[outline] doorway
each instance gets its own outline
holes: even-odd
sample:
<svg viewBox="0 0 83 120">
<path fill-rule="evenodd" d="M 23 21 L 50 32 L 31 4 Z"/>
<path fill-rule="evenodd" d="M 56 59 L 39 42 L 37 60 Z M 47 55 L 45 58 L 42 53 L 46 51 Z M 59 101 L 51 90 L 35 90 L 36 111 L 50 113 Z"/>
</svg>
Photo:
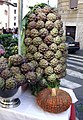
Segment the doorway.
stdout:
<svg viewBox="0 0 83 120">
<path fill-rule="evenodd" d="M 74 38 L 75 41 L 76 28 L 76 26 L 66 26 L 66 36 L 70 36 Z"/>
</svg>

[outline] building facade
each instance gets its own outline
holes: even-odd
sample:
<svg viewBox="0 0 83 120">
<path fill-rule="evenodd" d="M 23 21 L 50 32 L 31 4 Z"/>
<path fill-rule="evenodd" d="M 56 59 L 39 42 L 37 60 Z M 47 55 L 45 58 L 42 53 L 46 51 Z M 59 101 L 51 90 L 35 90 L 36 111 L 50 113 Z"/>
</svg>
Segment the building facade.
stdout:
<svg viewBox="0 0 83 120">
<path fill-rule="evenodd" d="M 9 26 L 10 28 L 14 28 L 18 27 L 18 0 L 11 0 L 11 2 L 16 6 L 11 6 L 10 4 L 9 9 L 9 11 L 8 11 L 10 15 L 9 22 Z"/>
<path fill-rule="evenodd" d="M 6 28 L 11 28 L 19 26 L 18 25 L 18 16 L 17 18 L 18 14 L 17 1 L 19 0 L 0 0 L 0 30 L 3 26 L 6 30 Z M 6 2 L 3 2 L 4 1 Z M 14 4 L 15 4 L 15 5 L 14 6 Z"/>
<path fill-rule="evenodd" d="M 4 0 L 10 2 L 12 4 L 5 3 L 7 2 L 2 2 L 3 0 L 0 0 L 0 28 L 1 30 L 3 26 L 5 29 L 8 28 L 14 28 L 18 27 L 18 1 L 20 0 Z M 32 4 L 29 3 L 32 3 L 28 1 L 30 0 L 23 0 L 23 9 L 22 14 L 23 12 L 23 18 L 27 13 L 29 11 L 28 6 Z"/>
<path fill-rule="evenodd" d="M 58 4 L 57 7 L 58 5 L 58 10 L 61 15 L 63 23 L 64 33 L 65 35 L 69 35 L 73 37 L 75 40 L 75 41 L 79 41 L 80 43 L 80 49 L 83 49 L 83 0 L 58 0 Z"/>
<path fill-rule="evenodd" d="M 7 5 L 0 2 L 0 30 L 2 27 L 6 27 L 4 28 L 8 27 L 8 6 Z"/>
</svg>

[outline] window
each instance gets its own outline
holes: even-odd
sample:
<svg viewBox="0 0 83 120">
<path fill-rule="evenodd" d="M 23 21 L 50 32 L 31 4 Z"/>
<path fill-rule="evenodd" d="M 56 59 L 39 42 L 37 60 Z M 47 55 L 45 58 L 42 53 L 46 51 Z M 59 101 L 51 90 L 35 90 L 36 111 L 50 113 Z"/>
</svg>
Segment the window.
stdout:
<svg viewBox="0 0 83 120">
<path fill-rule="evenodd" d="M 8 14 L 7 10 L 4 10 L 4 14 L 7 15 Z"/>
<path fill-rule="evenodd" d="M 70 0 L 70 9 L 72 9 L 77 8 L 78 2 L 78 0 Z"/>
<path fill-rule="evenodd" d="M 14 22 L 14 26 L 16 26 L 16 22 Z"/>
<path fill-rule="evenodd" d="M 17 3 L 13 3 L 15 8 L 16 6 L 17 8 Z"/>
<path fill-rule="evenodd" d="M 16 14 L 16 8 L 14 11 L 14 14 Z"/>
<path fill-rule="evenodd" d="M 16 20 L 16 16 L 14 16 L 14 20 Z"/>
</svg>

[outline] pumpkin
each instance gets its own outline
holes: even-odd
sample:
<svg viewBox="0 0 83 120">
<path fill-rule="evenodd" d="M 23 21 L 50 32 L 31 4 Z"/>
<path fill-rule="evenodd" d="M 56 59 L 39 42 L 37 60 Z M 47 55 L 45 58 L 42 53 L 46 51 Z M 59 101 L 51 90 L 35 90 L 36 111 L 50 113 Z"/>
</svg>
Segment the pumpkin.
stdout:
<svg viewBox="0 0 83 120">
<path fill-rule="evenodd" d="M 48 88 L 44 89 L 38 93 L 37 98 L 36 96 L 36 100 L 39 106 L 45 111 L 52 113 L 60 113 L 66 111 L 70 106 L 72 102 L 72 100 L 69 94 L 69 93 L 66 92 L 66 91 L 59 89 L 51 88 Z"/>
</svg>

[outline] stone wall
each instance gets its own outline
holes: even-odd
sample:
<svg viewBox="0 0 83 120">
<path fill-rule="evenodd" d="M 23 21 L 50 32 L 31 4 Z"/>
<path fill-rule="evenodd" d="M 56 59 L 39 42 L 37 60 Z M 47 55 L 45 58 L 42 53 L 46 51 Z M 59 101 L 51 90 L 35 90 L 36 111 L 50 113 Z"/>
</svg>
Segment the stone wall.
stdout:
<svg viewBox="0 0 83 120">
<path fill-rule="evenodd" d="M 73 9 L 70 9 L 69 6 L 70 6 L 69 3 L 70 0 L 58 0 L 58 10 L 61 15 L 64 27 L 63 25 L 63 27 L 65 32 L 65 26 L 76 26 L 76 28 L 75 41 L 79 41 L 80 43 L 80 49 L 83 49 L 83 0 L 78 0 L 78 4 L 77 8 Z"/>
</svg>

